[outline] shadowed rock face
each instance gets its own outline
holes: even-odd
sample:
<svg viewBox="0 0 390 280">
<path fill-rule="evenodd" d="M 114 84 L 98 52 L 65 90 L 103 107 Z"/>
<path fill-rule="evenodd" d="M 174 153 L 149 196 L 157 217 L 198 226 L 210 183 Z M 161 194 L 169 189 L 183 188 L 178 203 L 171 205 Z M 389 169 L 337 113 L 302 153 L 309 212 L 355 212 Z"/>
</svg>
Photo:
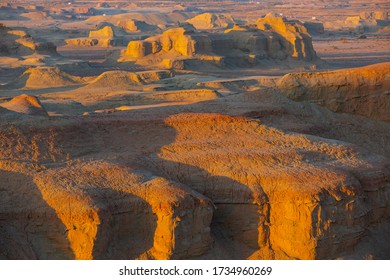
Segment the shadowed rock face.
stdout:
<svg viewBox="0 0 390 280">
<path fill-rule="evenodd" d="M 73 259 L 74 255 L 71 249 L 66 234 L 66 228 L 63 223 L 59 220 L 55 210 L 47 204 L 38 188 L 34 183 L 31 176 L 26 175 L 19 172 L 0 170 L 0 259 Z"/>
</svg>

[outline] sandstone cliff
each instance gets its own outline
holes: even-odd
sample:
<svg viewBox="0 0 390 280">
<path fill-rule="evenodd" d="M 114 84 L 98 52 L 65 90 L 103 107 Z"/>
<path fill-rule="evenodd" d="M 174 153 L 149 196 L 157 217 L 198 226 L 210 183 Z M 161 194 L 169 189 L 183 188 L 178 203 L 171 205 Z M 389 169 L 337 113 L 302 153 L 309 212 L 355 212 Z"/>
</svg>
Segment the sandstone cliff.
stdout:
<svg viewBox="0 0 390 280">
<path fill-rule="evenodd" d="M 332 71 L 328 72 L 308 73 L 287 74 L 277 82 L 278 88 L 291 99 L 299 101 L 310 101 L 326 107 L 332 111 L 357 114 L 384 121 L 390 121 L 390 62 L 353 69 Z"/>
<path fill-rule="evenodd" d="M 141 111 L 134 114 L 79 122 L 71 122 L 64 126 L 63 121 L 41 124 L 33 129 L 30 122 L 16 128 L 8 125 L 2 126 L 0 141 L 0 178 L 2 185 L 0 231 L 1 257 L 15 259 L 73 259 L 159 259 L 196 258 L 307 259 L 330 259 L 348 256 L 369 237 L 378 225 L 388 226 L 390 206 L 388 200 L 390 171 L 387 159 L 345 142 L 284 131 L 248 118 L 202 113 L 174 114 L 166 118 Z M 387 248 L 385 243 L 383 249 L 366 248 L 361 258 L 374 256 Z M 383 238 L 383 230 L 377 237 Z"/>
</svg>

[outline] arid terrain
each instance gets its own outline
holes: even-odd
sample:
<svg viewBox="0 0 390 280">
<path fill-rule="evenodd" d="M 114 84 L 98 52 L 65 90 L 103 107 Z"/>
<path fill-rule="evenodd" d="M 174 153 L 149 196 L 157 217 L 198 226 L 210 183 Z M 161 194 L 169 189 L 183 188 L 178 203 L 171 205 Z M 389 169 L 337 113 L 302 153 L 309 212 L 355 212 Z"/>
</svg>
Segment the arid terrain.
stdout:
<svg viewBox="0 0 390 280">
<path fill-rule="evenodd" d="M 0 259 L 345 259 L 390 259 L 390 3 L 384 0 L 218 1 L 8 1 L 0 0 Z"/>
</svg>

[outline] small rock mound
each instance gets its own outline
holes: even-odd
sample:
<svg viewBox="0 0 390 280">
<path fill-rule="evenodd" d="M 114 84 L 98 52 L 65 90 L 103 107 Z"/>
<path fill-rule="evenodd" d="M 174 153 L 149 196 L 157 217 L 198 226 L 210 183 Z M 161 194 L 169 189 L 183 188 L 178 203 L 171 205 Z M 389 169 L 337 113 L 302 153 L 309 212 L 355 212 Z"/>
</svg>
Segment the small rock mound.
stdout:
<svg viewBox="0 0 390 280">
<path fill-rule="evenodd" d="M 39 100 L 36 96 L 32 96 L 25 94 L 21 94 L 23 95 L 18 96 L 7 102 L 0 104 L 0 106 L 9 110 L 15 112 L 28 115 L 41 116 L 48 116 L 47 112 L 44 108 Z"/>
<path fill-rule="evenodd" d="M 149 83 L 172 77 L 172 73 L 169 71 L 163 70 L 161 71 L 154 71 L 136 72 L 138 73 L 123 71 L 109 71 L 105 72 L 100 75 L 88 85 L 84 88 L 126 88 L 132 85 L 140 85 Z"/>
<path fill-rule="evenodd" d="M 186 21 L 191 24 L 197 29 L 205 29 L 224 28 L 229 28 L 233 26 L 235 22 L 235 21 L 232 16 L 229 15 L 219 14 L 204 13 L 202 14 L 198 15 Z"/>
<path fill-rule="evenodd" d="M 37 67 L 35 68 L 30 68 L 23 73 L 11 86 L 30 88 L 48 88 L 55 87 L 70 86 L 78 84 L 82 82 L 81 78 L 67 74 L 56 67 Z"/>
</svg>

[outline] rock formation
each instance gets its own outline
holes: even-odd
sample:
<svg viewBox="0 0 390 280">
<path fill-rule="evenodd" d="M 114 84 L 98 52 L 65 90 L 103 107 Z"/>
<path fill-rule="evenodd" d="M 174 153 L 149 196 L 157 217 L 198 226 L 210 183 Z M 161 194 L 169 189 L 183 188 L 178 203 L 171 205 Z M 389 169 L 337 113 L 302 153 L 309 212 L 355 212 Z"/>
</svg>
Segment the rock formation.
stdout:
<svg viewBox="0 0 390 280">
<path fill-rule="evenodd" d="M 50 42 L 44 43 L 36 43 L 33 39 L 26 31 L 9 28 L 3 25 L 0 25 L 0 36 L 2 39 L 0 43 L 0 55 L 7 56 L 23 56 L 35 54 L 43 54 L 58 55 L 56 51 L 56 46 Z"/>
<path fill-rule="evenodd" d="M 364 3 L 347 4 L 340 1 L 326 0 L 319 6 L 311 0 L 298 5 L 265 1 L 237 5 L 230 1 L 219 1 L 219 10 L 249 21 L 243 25 L 226 15 L 206 13 L 186 3 L 176 6 L 168 0 L 157 7 L 155 1 L 138 1 L 140 5 L 108 1 L 110 8 L 102 4 L 76 1 L 56 1 L 38 6 L 18 1 L 0 5 L 0 19 L 10 26 L 23 26 L 23 30 L 0 27 L 0 259 L 121 259 L 125 260 L 184 259 L 250 259 L 255 260 L 294 259 L 390 259 L 390 62 L 358 68 L 338 69 L 387 60 L 386 33 L 360 34 L 350 33 L 343 19 L 340 32 L 330 32 L 313 38 L 324 63 L 316 56 L 309 33 L 320 34 L 324 29 L 316 19 L 341 19 L 340 8 L 345 6 L 348 16 Z M 381 6 L 370 3 L 367 13 L 347 19 L 351 27 L 388 25 L 388 14 L 369 12 Z M 51 43 L 42 44 L 36 40 L 62 42 L 69 38 L 69 44 L 107 46 L 122 44 L 127 47 L 83 49 L 61 45 L 59 56 Z M 313 23 L 283 18 L 281 12 L 295 18 L 312 18 Z M 258 19 L 259 13 L 273 9 L 279 12 Z M 204 1 L 199 7 L 209 11 L 215 8 Z M 307 13 L 314 5 L 318 10 Z M 102 16 L 91 16 L 91 11 Z"/>
<path fill-rule="evenodd" d="M 360 15 L 352 16 L 347 17 L 344 21 L 325 22 L 324 25 L 325 29 L 332 30 L 351 31 L 363 33 L 364 32 L 375 32 L 381 27 L 390 25 L 388 18 L 387 12 L 365 12 Z"/>
<path fill-rule="evenodd" d="M 112 165 L 102 162 L 97 162 L 82 166 L 75 166 L 71 170 L 67 168 L 51 171 L 36 177 L 35 182 L 42 193 L 43 197 L 56 212 L 59 218 L 67 229 L 67 234 L 69 242 L 76 259 L 107 259 L 148 258 L 167 259 L 188 258 L 205 253 L 210 245 L 210 226 L 213 206 L 207 198 L 193 191 L 184 185 L 154 176 L 145 176 L 119 166 Z M 77 189 L 69 189 L 69 185 L 75 185 Z"/>
<path fill-rule="evenodd" d="M 147 32 L 152 31 L 157 29 L 157 26 L 148 24 L 146 22 L 137 20 L 127 19 L 121 19 L 123 20 L 118 20 L 116 23 L 117 26 L 121 27 L 127 32 Z"/>
<path fill-rule="evenodd" d="M 204 13 L 187 20 L 187 22 L 191 24 L 197 29 L 208 29 L 221 28 L 223 29 L 230 28 L 235 24 L 235 20 L 230 15 L 218 14 Z"/>
<path fill-rule="evenodd" d="M 83 83 L 83 79 L 66 73 L 62 71 L 57 67 L 50 67 L 47 66 L 43 67 L 36 67 L 27 69 L 23 74 L 14 81 L 6 85 L 7 88 L 25 88 L 29 89 L 40 88 L 46 88 L 68 86 L 76 85 L 82 83 Z"/>
<path fill-rule="evenodd" d="M 332 111 L 357 114 L 384 121 L 390 121 L 390 63 L 383 63 L 381 64 L 354 69 L 312 73 L 306 73 L 288 74 L 282 78 L 277 83 L 279 89 L 291 99 L 299 101 L 310 101 L 326 107 Z"/>
<path fill-rule="evenodd" d="M 204 113 L 178 114 L 162 119 L 149 113 L 132 119 L 124 118 L 98 119 L 94 121 L 57 127 L 55 123 L 45 124 L 40 128 L 6 126 L 2 128 L 0 142 L 0 178 L 2 185 L 0 231 L 1 257 L 17 259 L 71 258 L 82 259 L 176 259 L 217 256 L 231 258 L 276 259 L 325 259 L 342 257 L 354 251 L 377 226 L 388 222 L 389 204 L 388 199 L 390 171 L 388 162 L 384 157 L 372 155 L 365 150 L 344 142 L 283 131 L 246 118 Z M 101 156 L 115 159 L 121 163 L 92 159 Z M 221 245 L 228 250 L 228 255 L 218 256 Z M 364 252 L 375 257 L 376 251 L 372 248 Z M 80 159 L 64 164 L 67 157 Z M 82 160 L 87 154 L 90 160 Z"/>
<path fill-rule="evenodd" d="M 117 71 L 113 71 L 105 72 L 100 75 L 95 79 L 88 84 L 85 88 L 91 89 L 92 88 L 110 88 L 112 89 L 117 88 L 121 88 L 125 89 L 133 85 L 140 85 L 153 82 L 159 81 L 167 78 L 172 77 L 172 72 L 165 70 L 159 71 L 153 71 L 137 72 Z"/>
<path fill-rule="evenodd" d="M 21 95 L 16 97 L 9 101 L 4 103 L 0 103 L 0 107 L 2 107 L 14 112 L 15 112 L 28 115 L 41 116 L 46 116 L 48 115 L 46 111 L 39 100 L 36 96 L 31 96 L 24 94 Z"/>
<path fill-rule="evenodd" d="M 362 19 L 367 20 L 365 19 L 372 20 L 372 19 L 377 20 L 388 21 L 390 17 L 389 16 L 389 12 L 385 11 L 375 11 L 371 12 L 363 12 L 359 15 Z"/>
<path fill-rule="evenodd" d="M 259 29 L 267 32 L 271 32 L 273 36 L 274 34 L 279 37 L 277 42 L 271 43 L 271 48 L 276 50 L 280 52 L 281 51 L 287 52 L 287 55 L 300 59 L 305 59 L 312 60 L 316 58 L 315 52 L 313 48 L 311 38 L 306 29 L 300 22 L 296 21 L 288 21 L 281 17 L 275 17 L 272 15 L 268 14 L 263 18 L 261 18 L 256 21 L 256 24 Z"/>
<path fill-rule="evenodd" d="M 196 32 L 192 25 L 185 25 L 181 27 L 169 29 L 160 35 L 150 37 L 141 41 L 131 41 L 128 45 L 127 49 L 122 58 L 122 61 L 133 61 L 149 63 L 155 63 L 160 62 L 165 59 L 164 63 L 167 65 L 173 65 L 172 61 L 190 59 L 196 59 L 222 65 L 226 59 L 232 63 L 253 65 L 257 64 L 260 60 L 275 59 L 281 60 L 294 59 L 309 61 L 315 61 L 317 57 L 312 45 L 311 38 L 304 27 L 300 24 L 296 22 L 288 22 L 281 18 L 265 18 L 257 20 L 257 27 L 243 26 L 237 25 L 221 34 L 201 33 Z"/>
<path fill-rule="evenodd" d="M 65 40 L 66 44 L 70 45 L 79 46 L 95 46 L 108 47 L 114 45 L 122 45 L 123 41 L 122 37 L 124 34 L 123 30 L 109 23 L 104 22 L 97 26 L 96 30 L 90 30 L 88 38 L 74 38 Z"/>
</svg>

